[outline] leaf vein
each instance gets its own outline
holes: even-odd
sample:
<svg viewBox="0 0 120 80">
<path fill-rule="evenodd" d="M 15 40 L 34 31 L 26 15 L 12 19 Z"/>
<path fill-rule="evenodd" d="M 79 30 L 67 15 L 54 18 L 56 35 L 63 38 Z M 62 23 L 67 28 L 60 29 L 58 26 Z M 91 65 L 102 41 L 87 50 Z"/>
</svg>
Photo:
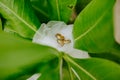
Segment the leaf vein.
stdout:
<svg viewBox="0 0 120 80">
<path fill-rule="evenodd" d="M 58 0 L 56 0 L 56 4 L 58 17 L 58 20 L 62 20 L 60 18 L 60 12 Z"/>
<path fill-rule="evenodd" d="M 30 28 L 32 30 L 36 32 L 37 30 L 34 28 L 24 20 L 14 12 L 9 8 L 6 6 L 1 2 L 0 1 L 0 5 L 4 7 L 9 11 L 14 14 L 17 18 Z"/>
<path fill-rule="evenodd" d="M 45 11 L 41 10 L 43 9 L 38 8 L 34 5 L 32 5 L 32 7 L 42 14 L 46 17 L 49 18 L 49 16 L 46 12 L 45 14 Z"/>
<path fill-rule="evenodd" d="M 90 77 L 94 80 L 98 80 L 96 78 L 85 69 L 81 66 L 79 65 L 74 61 L 67 56 L 66 55 L 63 57 L 67 59 L 65 60 L 67 60 L 77 67 L 84 72 Z"/>
<path fill-rule="evenodd" d="M 104 16 L 106 12 L 104 13 L 103 14 L 96 22 L 96 23 L 85 32 L 76 38 L 75 37 L 75 41 L 76 41 L 80 39 L 86 35 L 92 30 L 96 27 L 97 24 L 101 21 Z"/>
</svg>

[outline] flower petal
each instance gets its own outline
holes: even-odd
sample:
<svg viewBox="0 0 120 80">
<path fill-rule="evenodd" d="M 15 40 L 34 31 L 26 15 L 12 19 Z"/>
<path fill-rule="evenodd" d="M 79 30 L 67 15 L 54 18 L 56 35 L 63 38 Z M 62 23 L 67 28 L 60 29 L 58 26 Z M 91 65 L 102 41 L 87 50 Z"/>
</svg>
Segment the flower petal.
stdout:
<svg viewBox="0 0 120 80">
<path fill-rule="evenodd" d="M 51 21 L 46 24 L 43 23 L 39 29 L 36 33 L 33 38 L 33 42 L 36 43 L 45 45 L 53 47 L 60 51 L 64 52 L 75 58 L 88 58 L 89 56 L 87 52 L 76 49 L 73 48 L 74 43 L 72 34 L 73 26 L 74 25 L 67 25 L 63 22 L 59 21 Z M 62 36 L 64 38 L 62 39 L 57 39 L 56 34 L 58 34 Z M 69 41 L 70 42 L 65 42 L 65 41 Z M 64 46 L 61 46 L 62 45 Z"/>
</svg>

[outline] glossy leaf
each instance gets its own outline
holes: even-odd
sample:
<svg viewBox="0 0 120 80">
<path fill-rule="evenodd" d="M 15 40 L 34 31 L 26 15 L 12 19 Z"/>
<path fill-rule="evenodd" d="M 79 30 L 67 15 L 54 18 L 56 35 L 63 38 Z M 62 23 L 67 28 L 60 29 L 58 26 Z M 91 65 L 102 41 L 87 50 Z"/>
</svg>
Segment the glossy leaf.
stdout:
<svg viewBox="0 0 120 80">
<path fill-rule="evenodd" d="M 45 46 L 34 44 L 28 41 L 21 39 L 15 38 L 12 36 L 4 33 L 0 33 L 0 39 L 1 37 L 0 42 L 0 80 L 10 79 L 9 78 L 11 79 L 9 80 L 14 80 L 16 78 L 21 75 L 24 75 L 29 73 L 35 69 L 36 69 L 36 66 L 41 62 L 45 62 L 55 58 L 57 58 L 58 54 L 58 50 L 57 52 L 55 49 Z"/>
<path fill-rule="evenodd" d="M 32 39 L 33 36 L 37 29 L 40 25 L 40 22 L 39 24 L 38 20 L 34 14 L 32 10 L 32 8 L 29 0 L 19 0 L 21 1 L 17 0 L 0 0 L 0 14 L 2 14 L 2 17 L 6 19 L 7 21 L 7 23 L 6 24 L 11 26 L 7 27 L 8 28 L 17 33 L 23 37 Z"/>
<path fill-rule="evenodd" d="M 113 30 L 113 26 L 112 9 L 114 5 L 115 1 L 116 0 L 110 0 L 112 1 L 106 0 L 103 1 L 99 0 L 92 0 L 89 4 L 79 15 L 76 20 L 74 24 L 74 28 L 73 32 L 75 44 L 75 48 L 82 49 L 87 51 L 91 53 L 93 53 L 110 52 L 113 47 L 114 49 L 115 40 L 114 42 Z"/>
<path fill-rule="evenodd" d="M 75 6 L 76 2 L 76 0 L 31 0 L 31 2 L 33 6 L 33 7 L 35 10 L 38 15 L 39 13 L 38 17 L 39 16 L 40 21 L 45 22 L 47 22 L 49 20 L 57 20 L 67 22 L 69 21 L 72 11 Z"/>
<path fill-rule="evenodd" d="M 120 78 L 120 65 L 117 64 L 113 62 L 103 59 L 97 58 L 81 59 L 73 59 L 67 56 L 64 56 L 65 60 L 70 64 L 72 70 L 76 75 L 78 78 L 78 80 L 119 80 Z"/>
</svg>

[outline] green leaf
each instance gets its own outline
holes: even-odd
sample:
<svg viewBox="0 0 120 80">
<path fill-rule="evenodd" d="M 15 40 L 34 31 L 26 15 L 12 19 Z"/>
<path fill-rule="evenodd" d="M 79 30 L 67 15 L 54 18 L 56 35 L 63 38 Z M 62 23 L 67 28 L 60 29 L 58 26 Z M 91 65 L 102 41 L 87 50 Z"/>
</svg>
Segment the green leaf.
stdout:
<svg viewBox="0 0 120 80">
<path fill-rule="evenodd" d="M 112 9 L 114 5 L 115 1 L 116 0 L 110 0 L 112 1 L 106 0 L 103 1 L 99 0 L 92 0 L 88 5 L 79 15 L 76 20 L 74 24 L 73 35 L 74 35 L 75 47 L 76 48 L 80 49 L 85 50 L 91 53 L 101 53 L 110 52 L 112 47 L 113 49 L 114 47 L 115 43 L 116 44 L 114 40 L 113 31 L 113 21 L 112 14 L 113 16 L 112 11 L 113 13 Z"/>
<path fill-rule="evenodd" d="M 31 0 L 32 5 L 35 10 L 37 13 L 38 14 L 40 14 L 38 16 L 40 20 L 40 21 L 45 22 L 49 20 L 57 20 L 67 22 L 69 21 L 72 11 L 75 6 L 76 2 L 76 0 Z"/>
<path fill-rule="evenodd" d="M 37 68 L 35 67 L 41 63 L 39 62 L 48 62 L 50 60 L 58 57 L 58 51 L 55 50 L 55 49 L 45 46 L 34 44 L 29 41 L 21 39 L 15 38 L 9 34 L 9 35 L 4 33 L 0 33 L 0 39 L 1 37 L 0 42 L 0 80 L 3 80 L 11 78 L 9 79 L 11 80 L 15 80 L 14 78 L 18 77 L 18 76 L 27 74 Z"/>
<path fill-rule="evenodd" d="M 60 64 L 60 60 L 56 59 L 54 59 L 46 63 L 42 63 L 41 65 L 43 66 L 40 66 L 38 71 L 40 71 L 38 72 L 42 74 L 41 75 L 38 80 L 60 80 L 60 66 L 59 68 Z M 53 78 L 53 76 L 54 76 L 54 77 Z"/>
<path fill-rule="evenodd" d="M 48 4 L 47 0 L 30 0 L 34 11 L 35 11 L 36 14 L 41 23 L 47 23 L 50 19 L 50 17 L 48 13 L 48 10 L 50 6 L 48 7 L 49 4 Z M 52 14 L 52 16 L 53 16 L 53 15 Z"/>
<path fill-rule="evenodd" d="M 75 8 L 78 15 L 88 4 L 89 4 L 91 0 L 77 0 L 76 7 Z"/>
<path fill-rule="evenodd" d="M 116 62 L 120 64 L 120 46 L 117 42 L 113 47 L 114 48 L 111 48 L 109 52 L 103 53 L 89 53 L 91 57 L 98 57 L 108 59 Z"/>
<path fill-rule="evenodd" d="M 0 14 L 2 14 L 2 17 L 6 19 L 7 21 L 7 25 L 10 25 L 8 28 L 12 30 L 17 33 L 23 37 L 32 39 L 33 36 L 37 29 L 40 25 L 40 22 L 39 24 L 38 20 L 34 14 L 32 10 L 32 8 L 29 0 L 19 0 L 21 1 L 17 0 L 0 0 Z"/>
<path fill-rule="evenodd" d="M 96 58 L 80 59 L 73 59 L 67 56 L 64 56 L 65 60 L 68 62 L 71 67 L 71 69 L 76 75 L 78 79 L 79 80 L 119 80 L 120 78 L 120 65 L 119 65 L 115 63 L 104 59 Z"/>
<path fill-rule="evenodd" d="M 72 72 L 70 64 L 68 63 L 64 60 L 63 62 L 62 75 L 62 80 L 77 80 L 77 78 L 73 72 Z"/>
<path fill-rule="evenodd" d="M 97 57 L 105 59 L 111 60 L 120 64 L 120 55 L 115 53 L 90 53 L 88 54 L 92 57 Z"/>
<path fill-rule="evenodd" d="M 120 64 L 120 45 L 117 43 L 116 43 L 112 46 L 114 47 L 110 49 L 109 52 L 99 53 L 89 53 L 90 56 L 93 57 L 105 58 L 106 59 L 111 60 Z"/>
<path fill-rule="evenodd" d="M 63 79 L 61 80 L 71 80 L 71 72 L 68 65 L 66 61 L 64 59 L 63 63 L 62 72 L 62 77 Z"/>
<path fill-rule="evenodd" d="M 2 25 L 1 16 L 0 19 L 0 33 L 2 30 Z"/>
</svg>

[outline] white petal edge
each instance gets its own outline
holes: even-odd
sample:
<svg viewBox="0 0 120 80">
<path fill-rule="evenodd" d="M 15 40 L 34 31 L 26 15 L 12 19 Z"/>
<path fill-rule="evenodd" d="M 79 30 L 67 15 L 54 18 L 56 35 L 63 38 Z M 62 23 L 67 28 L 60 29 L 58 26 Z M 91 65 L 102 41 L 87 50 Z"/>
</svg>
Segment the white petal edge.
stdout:
<svg viewBox="0 0 120 80">
<path fill-rule="evenodd" d="M 77 58 L 89 58 L 90 56 L 89 57 L 88 52 L 76 49 L 73 48 L 74 43 L 73 38 L 72 31 L 73 27 L 72 23 L 71 25 L 66 25 L 64 22 L 60 21 L 51 21 L 46 24 L 42 23 L 40 27 L 36 33 L 33 38 L 33 42 L 36 43 L 49 46 L 53 47 L 60 51 L 64 52 L 68 54 L 72 57 Z M 58 32 L 59 33 L 62 34 L 65 38 L 71 40 L 71 43 L 67 44 L 66 44 L 63 46 L 61 46 L 61 45 L 57 43 L 57 40 L 55 36 Z"/>
<path fill-rule="evenodd" d="M 35 73 L 37 74 L 34 74 L 29 78 L 26 80 L 36 80 L 42 75 L 39 73 Z"/>
</svg>

